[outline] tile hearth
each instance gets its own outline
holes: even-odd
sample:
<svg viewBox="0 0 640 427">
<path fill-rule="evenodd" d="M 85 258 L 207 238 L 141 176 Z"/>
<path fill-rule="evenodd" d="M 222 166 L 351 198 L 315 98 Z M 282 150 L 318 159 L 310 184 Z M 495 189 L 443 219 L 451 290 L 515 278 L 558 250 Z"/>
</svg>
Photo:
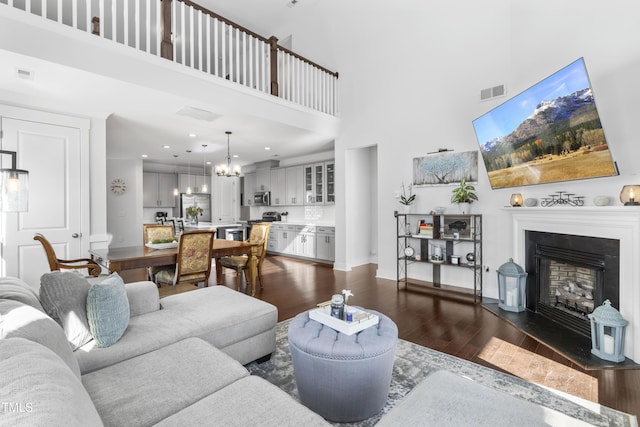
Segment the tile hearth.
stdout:
<svg viewBox="0 0 640 427">
<path fill-rule="evenodd" d="M 558 328 L 554 322 L 540 315 L 527 310 L 519 313 L 506 311 L 499 308 L 497 302 L 490 302 L 484 301 L 483 307 L 497 316 L 505 320 L 529 336 L 562 355 L 575 364 L 586 370 L 611 369 L 640 369 L 640 365 L 627 357 L 624 362 L 616 363 L 601 359 L 591 354 L 591 340 L 577 333 Z"/>
</svg>

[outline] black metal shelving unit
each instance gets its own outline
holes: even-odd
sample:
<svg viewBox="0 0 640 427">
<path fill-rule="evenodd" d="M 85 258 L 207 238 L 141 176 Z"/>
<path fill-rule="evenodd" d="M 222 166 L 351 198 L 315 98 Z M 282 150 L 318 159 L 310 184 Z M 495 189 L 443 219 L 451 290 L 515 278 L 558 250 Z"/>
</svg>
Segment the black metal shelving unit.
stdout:
<svg viewBox="0 0 640 427">
<path fill-rule="evenodd" d="M 441 282 L 441 268 L 445 267 L 462 268 L 470 270 L 473 274 L 473 288 L 472 292 L 474 303 L 482 302 L 483 283 L 482 223 L 482 215 L 476 214 L 442 214 L 400 213 L 396 211 L 394 215 L 396 219 L 397 253 L 397 289 L 400 290 L 400 286 L 403 282 L 406 290 L 408 284 L 418 284 L 408 279 L 408 267 L 414 263 L 427 263 L 432 265 L 432 278 L 431 282 L 435 288 L 469 294 L 471 291 L 464 288 L 443 286 Z M 469 254 L 473 254 L 473 261 L 468 261 L 465 255 L 459 255 L 459 260 L 457 264 L 451 262 L 451 258 L 455 252 L 455 248 L 459 245 L 468 246 Z M 433 260 L 433 254 L 429 246 L 435 242 L 444 242 L 444 247 L 437 245 L 444 249 L 441 261 Z M 431 235 L 419 235 L 419 226 L 422 221 L 432 225 Z M 405 255 L 405 250 L 410 246 L 414 248 L 419 245 L 421 258 Z"/>
</svg>

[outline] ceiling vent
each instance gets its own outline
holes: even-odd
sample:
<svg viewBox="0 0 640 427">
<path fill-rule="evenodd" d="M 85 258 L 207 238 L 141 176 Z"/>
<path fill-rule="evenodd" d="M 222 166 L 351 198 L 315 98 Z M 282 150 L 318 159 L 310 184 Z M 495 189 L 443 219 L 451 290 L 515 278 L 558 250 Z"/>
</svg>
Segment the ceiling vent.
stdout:
<svg viewBox="0 0 640 427">
<path fill-rule="evenodd" d="M 34 80 L 34 74 L 32 71 L 25 69 L 20 68 L 16 68 L 16 77 L 27 80 Z"/>
<path fill-rule="evenodd" d="M 499 85 L 490 88 L 482 89 L 480 92 L 480 99 L 481 101 L 485 101 L 494 98 L 504 96 L 506 93 L 505 86 L 503 85 Z"/>
</svg>

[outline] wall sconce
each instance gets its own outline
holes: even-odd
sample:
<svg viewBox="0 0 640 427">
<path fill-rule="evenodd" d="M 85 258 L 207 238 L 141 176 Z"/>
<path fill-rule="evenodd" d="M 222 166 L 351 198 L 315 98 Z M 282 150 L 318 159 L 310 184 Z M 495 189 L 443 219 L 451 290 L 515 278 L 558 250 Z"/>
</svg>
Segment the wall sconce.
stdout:
<svg viewBox="0 0 640 427">
<path fill-rule="evenodd" d="M 523 206 L 523 199 L 524 201 L 522 194 L 518 193 L 513 193 L 515 194 L 512 194 L 510 199 L 510 203 L 512 207 L 519 207 Z"/>
<path fill-rule="evenodd" d="M 626 206 L 640 205 L 640 185 L 624 185 L 620 193 L 620 201 Z"/>
<path fill-rule="evenodd" d="M 619 311 L 612 307 L 610 302 L 607 298 L 603 304 L 595 309 L 592 313 L 587 315 L 590 320 L 591 327 L 592 347 L 591 353 L 602 359 L 617 362 L 621 362 L 625 360 L 624 352 L 625 342 L 625 332 L 628 321 L 623 318 Z"/>
<path fill-rule="evenodd" d="M 1 211 L 6 212 L 24 212 L 28 211 L 28 171 L 17 169 L 17 153 L 13 151 L 0 150 L 0 154 L 12 155 L 12 164 L 11 169 L 4 168 L 0 169 L 0 203 Z"/>
</svg>

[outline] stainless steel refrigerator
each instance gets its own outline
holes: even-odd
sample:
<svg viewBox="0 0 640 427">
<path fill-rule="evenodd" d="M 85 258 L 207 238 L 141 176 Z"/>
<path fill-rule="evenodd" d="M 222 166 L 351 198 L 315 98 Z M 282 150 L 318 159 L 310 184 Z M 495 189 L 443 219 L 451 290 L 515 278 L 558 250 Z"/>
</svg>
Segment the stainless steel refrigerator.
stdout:
<svg viewBox="0 0 640 427">
<path fill-rule="evenodd" d="M 198 222 L 211 222 L 212 215 L 211 214 L 211 195 L 204 193 L 196 193 L 190 194 L 182 193 L 180 196 L 180 210 L 182 218 L 187 218 L 186 209 L 190 206 L 194 206 L 194 205 L 203 209 L 202 215 L 198 217 Z"/>
</svg>

